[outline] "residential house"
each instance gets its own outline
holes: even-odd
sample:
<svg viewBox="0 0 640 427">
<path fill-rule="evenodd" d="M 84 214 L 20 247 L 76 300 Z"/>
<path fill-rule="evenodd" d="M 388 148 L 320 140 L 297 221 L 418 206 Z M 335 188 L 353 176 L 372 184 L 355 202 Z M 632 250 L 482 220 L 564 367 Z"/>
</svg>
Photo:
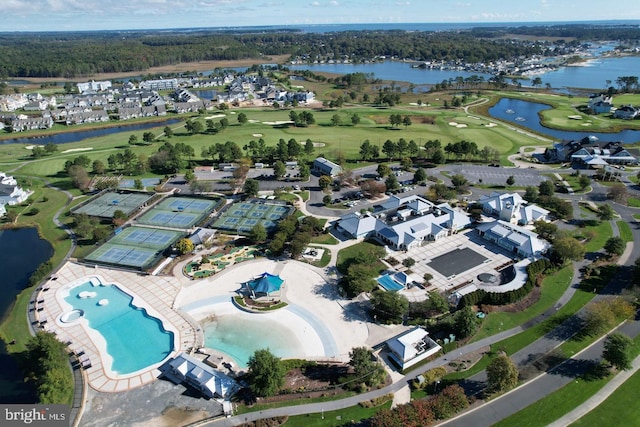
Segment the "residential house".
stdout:
<svg viewBox="0 0 640 427">
<path fill-rule="evenodd" d="M 441 346 L 429 337 L 428 332 L 424 329 L 420 327 L 416 327 L 386 341 L 386 345 L 389 351 L 389 358 L 399 366 L 403 370 L 408 368 L 431 356 L 436 354 L 441 350 Z"/>
<path fill-rule="evenodd" d="M 626 105 L 616 109 L 614 113 L 614 118 L 618 119 L 631 120 L 636 118 L 640 114 L 640 110 L 637 109 L 630 105 Z"/>
<path fill-rule="evenodd" d="M 170 79 L 146 80 L 140 83 L 140 88 L 157 91 L 162 90 L 174 90 L 179 87 L 179 83 L 177 79 L 174 78 Z"/>
<path fill-rule="evenodd" d="M 112 81 L 93 81 L 87 82 L 77 83 L 76 85 L 79 93 L 92 92 L 97 92 L 106 91 L 112 87 Z"/>
<path fill-rule="evenodd" d="M 592 94 L 589 99 L 588 104 L 588 108 L 592 110 L 596 114 L 600 114 L 609 113 L 613 106 L 613 98 L 607 94 L 603 93 L 598 94 Z"/>
<path fill-rule="evenodd" d="M 19 187 L 17 181 L 11 176 L 6 175 L 4 172 L 0 172 L 0 216 L 6 214 L 5 204 L 12 206 L 26 201 L 33 193 L 33 191 L 25 190 Z"/>
</svg>

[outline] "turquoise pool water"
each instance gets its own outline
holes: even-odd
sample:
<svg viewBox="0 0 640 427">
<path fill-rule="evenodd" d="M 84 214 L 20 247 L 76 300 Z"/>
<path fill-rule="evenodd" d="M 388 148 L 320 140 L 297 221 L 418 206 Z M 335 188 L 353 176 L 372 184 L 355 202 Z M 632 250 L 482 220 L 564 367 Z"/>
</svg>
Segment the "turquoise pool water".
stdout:
<svg viewBox="0 0 640 427">
<path fill-rule="evenodd" d="M 377 281 L 385 290 L 390 291 L 396 292 L 404 288 L 403 287 L 403 286 L 399 284 L 395 281 L 393 279 L 389 274 L 385 274 L 377 279 Z"/>
<path fill-rule="evenodd" d="M 267 348 L 275 355 L 281 358 L 292 358 L 300 355 L 302 351 L 302 345 L 286 327 L 268 319 L 263 314 L 252 315 L 244 313 L 218 316 L 214 320 L 202 322 L 204 333 L 205 346 L 222 352 L 230 356 L 238 363 L 240 368 L 246 368 L 249 359 L 256 350 Z"/>
<path fill-rule="evenodd" d="M 160 362 L 168 356 L 173 348 L 174 336 L 172 332 L 165 330 L 160 320 L 147 314 L 146 310 L 137 307 L 132 304 L 132 297 L 115 286 L 94 286 L 88 282 L 70 289 L 69 295 L 64 300 L 76 309 L 82 310 L 91 328 L 99 332 L 105 338 L 108 353 L 113 359 L 111 371 L 121 375 L 128 374 Z M 95 292 L 97 296 L 90 298 L 80 298 L 79 294 L 84 291 Z M 98 302 L 107 299 L 109 304 L 99 306 Z"/>
</svg>

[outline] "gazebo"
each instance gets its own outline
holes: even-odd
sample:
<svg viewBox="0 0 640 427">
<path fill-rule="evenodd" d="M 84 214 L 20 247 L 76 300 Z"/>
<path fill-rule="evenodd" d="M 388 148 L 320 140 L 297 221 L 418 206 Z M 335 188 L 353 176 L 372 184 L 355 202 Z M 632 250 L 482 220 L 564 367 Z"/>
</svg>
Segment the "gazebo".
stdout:
<svg viewBox="0 0 640 427">
<path fill-rule="evenodd" d="M 261 297 L 269 297 L 275 294 L 280 295 L 281 287 L 285 281 L 277 275 L 273 275 L 266 272 L 255 278 L 245 283 L 246 288 L 253 299 Z"/>
</svg>

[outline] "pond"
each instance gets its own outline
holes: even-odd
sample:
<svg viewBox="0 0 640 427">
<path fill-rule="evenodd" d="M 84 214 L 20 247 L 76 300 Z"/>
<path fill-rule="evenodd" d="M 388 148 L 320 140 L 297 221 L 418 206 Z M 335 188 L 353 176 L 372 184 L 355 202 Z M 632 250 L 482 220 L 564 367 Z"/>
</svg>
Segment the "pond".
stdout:
<svg viewBox="0 0 640 427">
<path fill-rule="evenodd" d="M 590 136 L 595 136 L 602 141 L 617 141 L 625 143 L 634 143 L 640 141 L 640 130 L 625 130 L 615 133 L 566 131 L 549 128 L 542 125 L 538 114 L 542 111 L 552 108 L 551 106 L 545 104 L 509 98 L 501 98 L 499 102 L 489 109 L 490 116 L 552 137 L 559 140 L 578 140 Z"/>
<path fill-rule="evenodd" d="M 48 260 L 54 252 L 49 242 L 40 238 L 36 228 L 18 228 L 20 229 L 0 230 L 0 269 L 3 273 L 3 278 L 0 282 L 0 316 L 3 320 L 8 314 L 18 294 L 26 287 L 30 276 L 40 264 Z M 0 390 L 0 403 L 16 403 L 35 402 L 35 395 L 30 386 L 23 381 L 23 375 L 14 359 L 7 354 L 4 343 L 0 342 L 0 382 L 4 385 Z"/>
<path fill-rule="evenodd" d="M 51 143 L 60 144 L 76 142 L 91 138 L 99 137 L 121 132 L 130 132 L 166 126 L 180 122 L 182 120 L 175 118 L 161 121 L 132 124 L 125 124 L 116 126 L 85 130 L 73 131 L 73 126 L 67 132 L 34 137 L 20 137 L 9 139 L 0 140 L 0 144 L 32 144 L 45 145 Z"/>
</svg>

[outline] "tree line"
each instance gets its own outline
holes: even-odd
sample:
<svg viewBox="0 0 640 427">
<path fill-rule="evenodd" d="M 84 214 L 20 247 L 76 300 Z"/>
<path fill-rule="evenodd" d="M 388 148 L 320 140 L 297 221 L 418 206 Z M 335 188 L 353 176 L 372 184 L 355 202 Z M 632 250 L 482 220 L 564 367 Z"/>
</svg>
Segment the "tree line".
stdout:
<svg viewBox="0 0 640 427">
<path fill-rule="evenodd" d="M 103 73 L 116 73 L 147 70 L 152 67 L 209 60 L 261 59 L 269 55 L 288 55 L 299 60 L 334 59 L 349 58 L 356 63 L 379 57 L 394 57 L 436 61 L 489 62 L 506 58 L 527 57 L 546 53 L 540 44 L 515 40 L 493 40 L 479 39 L 469 32 L 433 32 L 365 31 L 313 34 L 282 32 L 251 34 L 233 34 L 208 31 L 187 34 L 175 32 L 158 33 L 142 32 L 123 33 L 113 32 L 13 34 L 0 34 L 0 76 L 31 77 L 75 77 Z"/>
</svg>

